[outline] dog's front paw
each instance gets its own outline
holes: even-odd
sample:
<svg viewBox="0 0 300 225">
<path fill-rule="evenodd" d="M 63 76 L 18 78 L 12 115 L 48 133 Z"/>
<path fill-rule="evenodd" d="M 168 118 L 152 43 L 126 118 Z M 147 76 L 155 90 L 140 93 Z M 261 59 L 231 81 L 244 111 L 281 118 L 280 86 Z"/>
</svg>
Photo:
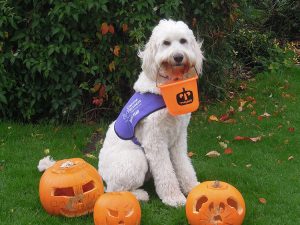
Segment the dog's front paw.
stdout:
<svg viewBox="0 0 300 225">
<path fill-rule="evenodd" d="M 187 196 L 192 189 L 196 187 L 196 186 L 200 184 L 200 182 L 194 182 L 189 184 L 188 184 L 184 187 L 182 189 L 183 193 Z"/>
<path fill-rule="evenodd" d="M 163 198 L 162 201 L 165 204 L 173 207 L 177 207 L 184 206 L 186 203 L 186 199 L 184 195 L 182 193 L 181 195 L 175 196 L 171 196 Z"/>
</svg>

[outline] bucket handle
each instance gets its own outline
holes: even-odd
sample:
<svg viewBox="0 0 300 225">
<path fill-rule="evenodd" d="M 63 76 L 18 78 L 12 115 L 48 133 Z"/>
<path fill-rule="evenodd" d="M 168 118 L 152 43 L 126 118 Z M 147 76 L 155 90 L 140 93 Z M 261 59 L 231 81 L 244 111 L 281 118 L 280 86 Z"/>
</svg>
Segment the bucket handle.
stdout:
<svg viewBox="0 0 300 225">
<path fill-rule="evenodd" d="M 158 87 L 158 78 L 159 76 L 167 79 L 167 76 L 165 76 L 161 75 L 158 71 L 158 74 L 156 76 L 156 87 Z M 196 66 L 192 67 L 189 71 L 193 68 L 197 77 L 199 77 L 199 74 L 196 68 L 194 67 Z M 186 74 L 190 73 L 188 72 L 186 73 L 184 74 Z M 183 80 L 185 79 L 184 77 Z M 160 68 L 159 69 L 160 71 Z"/>
</svg>

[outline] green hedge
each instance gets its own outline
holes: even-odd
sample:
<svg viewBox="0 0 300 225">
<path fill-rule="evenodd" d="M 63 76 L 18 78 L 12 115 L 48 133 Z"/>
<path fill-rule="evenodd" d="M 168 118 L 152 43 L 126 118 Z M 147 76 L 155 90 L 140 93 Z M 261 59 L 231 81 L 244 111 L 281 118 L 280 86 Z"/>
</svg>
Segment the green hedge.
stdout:
<svg viewBox="0 0 300 225">
<path fill-rule="evenodd" d="M 76 119 L 86 117 L 92 119 L 92 117 L 110 115 L 119 111 L 120 107 L 128 98 L 132 90 L 132 85 L 140 71 L 140 61 L 137 56 L 137 51 L 145 44 L 153 28 L 158 22 L 160 18 L 171 18 L 185 21 L 194 31 L 198 39 L 204 40 L 204 52 L 206 59 L 204 67 L 204 76 L 200 82 L 202 94 L 214 97 L 221 97 L 223 92 L 221 87 L 235 60 L 234 45 L 230 42 L 243 13 L 244 1 L 240 0 L 207 0 L 201 1 L 169 0 L 165 1 L 151 0 L 144 1 L 110 0 L 63 1 L 59 0 L 33 0 L 17 1 L 8 0 L 0 2 L 0 114 L 1 118 L 26 121 L 38 121 L 42 120 L 61 121 L 72 121 Z"/>
</svg>

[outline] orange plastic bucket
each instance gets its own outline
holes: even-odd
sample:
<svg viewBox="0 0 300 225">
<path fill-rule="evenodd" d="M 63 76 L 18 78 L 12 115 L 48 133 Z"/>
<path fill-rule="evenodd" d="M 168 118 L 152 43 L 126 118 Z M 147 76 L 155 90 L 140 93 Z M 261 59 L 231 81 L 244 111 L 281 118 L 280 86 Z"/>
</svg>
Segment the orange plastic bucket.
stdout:
<svg viewBox="0 0 300 225">
<path fill-rule="evenodd" d="M 189 113 L 197 110 L 199 106 L 198 88 L 197 81 L 198 77 L 196 76 L 183 80 L 177 81 L 157 86 L 160 88 L 161 94 L 165 102 L 167 108 L 170 114 L 174 116 Z"/>
</svg>

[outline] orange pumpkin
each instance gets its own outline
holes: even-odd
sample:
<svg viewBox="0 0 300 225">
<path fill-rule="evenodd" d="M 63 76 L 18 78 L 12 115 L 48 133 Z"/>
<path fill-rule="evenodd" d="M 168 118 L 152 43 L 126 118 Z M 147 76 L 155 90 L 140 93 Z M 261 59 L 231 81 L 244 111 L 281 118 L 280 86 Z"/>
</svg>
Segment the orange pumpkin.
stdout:
<svg viewBox="0 0 300 225">
<path fill-rule="evenodd" d="M 129 192 L 109 192 L 111 193 L 106 193 L 100 197 L 97 201 L 95 205 L 94 212 L 94 219 L 95 225 L 139 225 L 141 218 L 141 209 L 138 201 L 134 195 Z"/>
<path fill-rule="evenodd" d="M 245 214 L 245 203 L 243 198 L 240 192 L 236 188 L 229 184 L 224 182 L 214 181 L 207 181 L 200 184 L 193 189 L 189 194 L 187 198 L 186 209 L 186 215 L 190 224 L 193 225 L 241 225 L 243 221 Z"/>
<path fill-rule="evenodd" d="M 104 191 L 102 179 L 95 168 L 80 158 L 74 158 L 58 161 L 45 171 L 40 180 L 39 189 L 40 200 L 43 207 L 49 214 L 56 215 L 63 215 L 69 217 L 73 217 L 83 215 L 93 211 L 94 205 L 98 197 L 104 193 Z"/>
</svg>

